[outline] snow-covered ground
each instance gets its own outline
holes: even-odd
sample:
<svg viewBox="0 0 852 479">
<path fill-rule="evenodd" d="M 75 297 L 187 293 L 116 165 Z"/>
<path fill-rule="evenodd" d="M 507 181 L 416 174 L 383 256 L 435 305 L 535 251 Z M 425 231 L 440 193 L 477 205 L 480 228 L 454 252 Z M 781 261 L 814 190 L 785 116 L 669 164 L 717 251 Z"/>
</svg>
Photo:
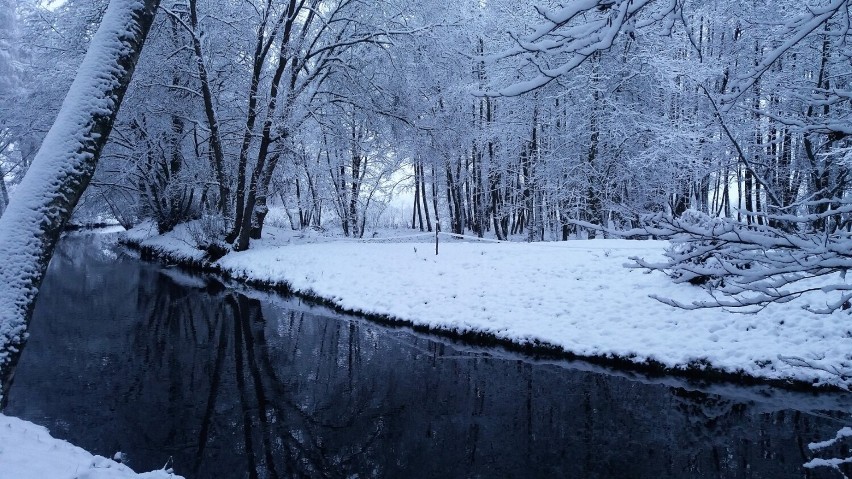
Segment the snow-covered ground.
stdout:
<svg viewBox="0 0 852 479">
<path fill-rule="evenodd" d="M 134 478 L 157 479 L 180 479 L 180 477 L 165 470 L 137 474 L 130 468 L 113 460 L 94 455 L 65 441 L 53 438 L 45 428 L 16 418 L 0 415 L 0 479 L 125 479 Z"/>
<path fill-rule="evenodd" d="M 852 371 L 852 332 L 846 312 L 818 316 L 801 310 L 805 301 L 820 302 L 820 296 L 772 305 L 755 314 L 735 313 L 718 309 L 691 311 L 676 309 L 649 297 L 653 294 L 685 302 L 706 299 L 704 290 L 693 286 L 673 284 L 664 274 L 624 268 L 632 255 L 658 260 L 667 244 L 661 241 L 586 240 L 552 243 L 500 243 L 464 242 L 442 237 L 439 256 L 428 236 L 418 239 L 424 243 L 398 242 L 362 242 L 299 236 L 285 230 L 269 228 L 263 240 L 253 242 L 250 251 L 230 253 L 218 261 L 218 266 L 237 278 L 288 284 L 295 291 L 324 299 L 345 310 L 386 316 L 434 329 L 462 333 L 481 332 L 498 339 L 522 344 L 538 342 L 581 356 L 625 358 L 637 363 L 654 362 L 673 369 L 709 366 L 717 370 L 771 380 L 794 380 L 848 387 L 852 381 L 846 378 Z M 202 256 L 184 225 L 166 236 L 151 236 L 151 228 L 142 226 L 127 233 L 127 238 L 179 258 L 199 260 Z"/>
</svg>

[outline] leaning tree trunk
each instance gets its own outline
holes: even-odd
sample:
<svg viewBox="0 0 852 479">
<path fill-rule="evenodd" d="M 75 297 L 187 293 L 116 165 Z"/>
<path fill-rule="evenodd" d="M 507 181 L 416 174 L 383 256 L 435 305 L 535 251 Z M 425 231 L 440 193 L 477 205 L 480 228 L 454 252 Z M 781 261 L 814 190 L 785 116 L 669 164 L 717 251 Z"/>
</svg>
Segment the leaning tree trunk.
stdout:
<svg viewBox="0 0 852 479">
<path fill-rule="evenodd" d="M 26 329 L 33 310 L 37 293 L 61 232 L 94 173 L 100 153 L 107 140 L 159 4 L 159 0 L 112 0 L 90 45 L 82 64 L 54 123 L 45 138 L 33 162 L 0 221 L 0 257 L 4 261 L 0 273 L 0 391 L 0 401 L 11 383 L 14 367 L 26 339 Z"/>
</svg>

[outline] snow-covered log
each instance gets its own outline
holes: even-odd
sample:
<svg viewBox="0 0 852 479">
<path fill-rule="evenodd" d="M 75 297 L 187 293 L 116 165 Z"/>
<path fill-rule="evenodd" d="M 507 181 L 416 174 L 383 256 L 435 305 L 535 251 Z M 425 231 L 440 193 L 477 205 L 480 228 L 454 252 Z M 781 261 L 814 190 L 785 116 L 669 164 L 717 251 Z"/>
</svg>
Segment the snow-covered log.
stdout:
<svg viewBox="0 0 852 479">
<path fill-rule="evenodd" d="M 37 293 L 60 234 L 95 171 L 99 155 L 107 139 L 159 4 L 159 0 L 112 0 L 92 41 L 55 121 L 44 140 L 29 170 L 0 220 L 0 257 L 4 263 L 0 271 L 0 388 L 0 399 L 11 381 L 15 362 L 26 339 L 27 323 L 32 312 Z"/>
</svg>

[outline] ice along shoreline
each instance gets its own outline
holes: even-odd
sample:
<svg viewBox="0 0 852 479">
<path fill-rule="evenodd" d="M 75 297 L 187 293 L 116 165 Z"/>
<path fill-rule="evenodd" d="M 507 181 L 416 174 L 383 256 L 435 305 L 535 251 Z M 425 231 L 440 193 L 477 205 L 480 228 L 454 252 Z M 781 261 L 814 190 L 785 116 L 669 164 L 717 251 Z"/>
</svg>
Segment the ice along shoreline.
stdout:
<svg viewBox="0 0 852 479">
<path fill-rule="evenodd" d="M 435 245 L 414 243 L 369 244 L 331 241 L 325 238 L 299 242 L 291 231 L 274 230 L 247 252 L 230 253 L 218 261 L 205 260 L 205 253 L 194 247 L 189 233 L 183 225 L 167 235 L 152 235 L 148 226 L 125 232 L 119 241 L 140 252 L 142 260 L 152 260 L 234 280 L 258 289 L 294 295 L 342 313 L 357 315 L 378 323 L 463 341 L 477 346 L 498 347 L 536 357 L 575 360 L 655 376 L 675 376 L 692 380 L 774 386 L 797 391 L 848 391 L 852 381 L 845 373 L 849 356 L 842 351 L 852 351 L 852 335 L 841 335 L 837 328 L 843 317 L 813 317 L 802 311 L 800 304 L 773 305 L 757 314 L 745 315 L 718 310 L 698 311 L 676 310 L 648 297 L 649 292 L 688 300 L 702 294 L 698 288 L 673 284 L 662 275 L 622 269 L 625 258 L 638 250 L 651 255 L 662 253 L 663 242 L 608 240 L 570 242 L 570 248 L 552 244 L 442 244 L 443 262 L 433 258 Z M 532 267 L 543 278 L 553 273 L 552 266 L 567 258 L 581 258 L 565 267 L 572 281 L 585 285 L 550 303 L 579 303 L 567 328 L 556 326 L 566 318 L 545 301 L 533 300 L 493 320 L 488 313 L 518 299 L 477 309 L 477 302 L 493 302 L 495 297 L 507 295 L 488 273 L 470 267 L 465 258 L 492 256 L 474 263 L 502 264 L 522 249 L 557 257 Z M 451 291 L 458 290 L 474 300 L 431 308 L 428 303 L 447 302 Z M 446 274 L 449 268 L 462 271 L 443 288 L 424 287 Z M 415 272 L 419 264 L 443 264 L 443 268 Z M 371 265 L 394 265 L 362 274 Z M 462 319 L 466 311 L 477 313 L 472 320 Z M 815 367 L 802 367 L 794 363 L 806 360 Z M 564 276 L 552 289 L 565 288 Z M 520 327 L 513 328 L 511 316 L 517 317 Z M 520 262 L 529 261 L 530 255 L 521 254 Z M 413 259 L 407 259 L 403 252 L 413 251 Z M 630 280 L 616 280 L 621 275 L 633 276 Z M 367 288 L 351 287 L 360 280 Z M 615 301 L 607 310 L 600 304 Z M 588 314 L 605 310 L 598 318 Z M 520 248 L 500 253 L 499 248 Z M 349 265 L 342 264 L 344 257 L 352 261 Z"/>
</svg>

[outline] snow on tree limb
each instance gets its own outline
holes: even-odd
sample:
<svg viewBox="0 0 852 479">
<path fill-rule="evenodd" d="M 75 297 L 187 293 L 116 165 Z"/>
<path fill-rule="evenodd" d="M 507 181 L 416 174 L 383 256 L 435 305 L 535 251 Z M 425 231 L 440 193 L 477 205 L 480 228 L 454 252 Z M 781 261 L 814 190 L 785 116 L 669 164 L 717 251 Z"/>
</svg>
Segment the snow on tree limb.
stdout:
<svg viewBox="0 0 852 479">
<path fill-rule="evenodd" d="M 112 0 L 109 5 L 56 119 L 44 140 L 28 172 L 0 221 L 0 256 L 4 262 L 0 274 L 0 379 L 0 394 L 8 387 L 16 360 L 26 339 L 27 324 L 33 310 L 36 296 L 57 241 L 76 204 L 94 173 L 98 158 L 109 134 L 160 0 Z"/>
<path fill-rule="evenodd" d="M 515 38 L 517 46 L 487 60 L 493 61 L 523 55 L 536 72 L 533 76 L 488 94 L 495 96 L 517 96 L 545 86 L 574 70 L 596 52 L 607 50 L 612 46 L 619 33 L 630 32 L 657 24 L 662 25 L 664 31 L 670 33 L 676 19 L 686 25 L 682 3 L 675 0 L 575 0 L 553 11 L 537 7 L 536 11 L 542 18 L 542 23 L 529 34 Z M 747 91 L 756 84 L 761 76 L 786 53 L 837 15 L 842 15 L 849 7 L 849 0 L 832 0 L 828 5 L 811 8 L 781 25 L 782 31 L 779 36 L 783 41 L 765 54 L 752 68 L 743 72 L 733 80 L 729 91 L 722 96 L 723 111 L 727 111 Z M 695 46 L 695 40 L 687 27 L 688 40 Z"/>
<path fill-rule="evenodd" d="M 746 312 L 756 311 L 773 302 L 786 302 L 805 294 L 820 293 L 834 295 L 824 306 L 812 305 L 804 308 L 812 313 L 827 314 L 852 308 L 852 284 L 847 283 L 844 273 L 852 267 L 852 234 L 841 229 L 832 233 L 815 234 L 799 230 L 796 224 L 806 225 L 811 216 L 795 217 L 791 215 L 772 217 L 780 223 L 786 223 L 786 228 L 744 224 L 730 219 L 713 218 L 695 211 L 688 211 L 682 218 L 672 218 L 661 215 L 647 219 L 645 231 L 656 236 L 671 238 L 673 246 L 666 251 L 667 261 L 653 264 L 641 258 L 631 258 L 635 264 L 627 266 L 665 272 L 677 283 L 688 283 L 704 287 L 712 299 L 685 304 L 660 297 L 655 298 L 669 305 L 688 310 L 719 307 Z M 831 210 L 826 216 L 840 215 L 839 210 Z"/>
<path fill-rule="evenodd" d="M 727 109 L 757 82 L 760 77 L 787 52 L 845 8 L 848 8 L 848 0 L 834 0 L 829 5 L 819 8 L 808 8 L 806 13 L 793 19 L 785 24 L 785 30 L 781 36 L 785 40 L 765 55 L 757 65 L 752 69 L 739 76 L 731 87 L 730 92 L 722 98 Z"/>
<path fill-rule="evenodd" d="M 537 71 L 537 75 L 488 94 L 495 96 L 516 96 L 541 88 L 578 67 L 596 52 L 608 50 L 628 23 L 632 21 L 649 6 L 663 4 L 661 12 L 653 12 L 647 21 L 640 22 L 635 26 L 646 26 L 654 24 L 676 12 L 678 5 L 676 1 L 636 0 L 576 0 L 554 11 L 537 8 L 538 13 L 545 21 L 530 34 L 515 38 L 518 46 L 488 60 L 493 61 L 524 54 L 528 55 L 527 60 Z"/>
</svg>

